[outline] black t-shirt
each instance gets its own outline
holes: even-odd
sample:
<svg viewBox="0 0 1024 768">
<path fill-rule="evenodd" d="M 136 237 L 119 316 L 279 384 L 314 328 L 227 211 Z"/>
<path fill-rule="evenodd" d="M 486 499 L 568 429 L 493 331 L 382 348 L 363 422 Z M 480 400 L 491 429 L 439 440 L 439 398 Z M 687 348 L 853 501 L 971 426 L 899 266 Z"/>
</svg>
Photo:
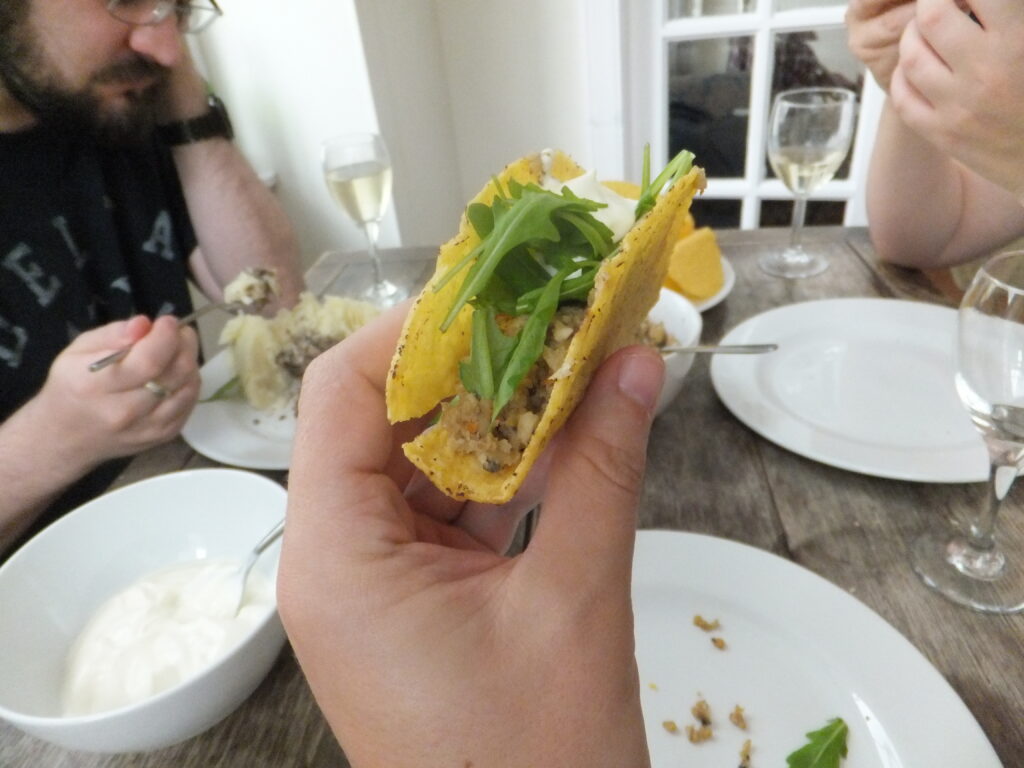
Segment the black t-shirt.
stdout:
<svg viewBox="0 0 1024 768">
<path fill-rule="evenodd" d="M 38 392 L 55 357 L 82 331 L 135 315 L 187 314 L 192 308 L 187 285 L 187 258 L 197 244 L 170 151 L 157 142 L 126 150 L 105 149 L 78 137 L 59 134 L 42 127 L 13 134 L 0 134 L 0 422 Z M 84 480 L 82 494 L 72 490 L 58 506 L 66 509 L 98 491 L 112 477 L 109 467 Z"/>
</svg>

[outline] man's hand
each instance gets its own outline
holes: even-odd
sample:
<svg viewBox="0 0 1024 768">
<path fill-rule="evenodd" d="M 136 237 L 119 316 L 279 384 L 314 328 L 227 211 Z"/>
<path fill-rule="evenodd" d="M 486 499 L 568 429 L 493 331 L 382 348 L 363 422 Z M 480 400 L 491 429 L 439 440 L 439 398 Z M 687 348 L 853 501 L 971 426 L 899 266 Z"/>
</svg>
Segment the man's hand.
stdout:
<svg viewBox="0 0 1024 768">
<path fill-rule="evenodd" d="M 115 322 L 80 335 L 55 359 L 42 390 L 26 407 L 42 419 L 41 426 L 61 436 L 58 458 L 85 471 L 107 459 L 131 454 L 168 440 L 178 434 L 198 398 L 199 380 L 197 357 L 198 341 L 192 328 L 178 328 L 174 317 L 163 317 L 153 322 L 144 317 L 136 317 L 128 321 Z M 130 352 L 119 362 L 97 372 L 88 371 L 89 363 L 124 346 L 131 346 Z M 169 393 L 163 398 L 146 389 L 146 382 L 153 382 Z"/>
<path fill-rule="evenodd" d="M 846 15 L 849 47 L 856 57 L 866 65 L 882 89 L 888 91 L 891 78 L 899 57 L 899 41 L 905 29 L 914 16 L 915 8 L 913 0 L 850 0 Z"/>
<path fill-rule="evenodd" d="M 1024 6 L 1017 0 L 979 0 L 971 5 L 978 23 L 949 0 L 918 0 L 916 14 L 900 41 L 899 63 L 894 71 L 890 92 L 895 110 L 907 126 L 976 173 L 1012 193 L 1018 199 L 1024 199 L 1024 83 L 1019 65 L 1024 59 Z"/>
<path fill-rule="evenodd" d="M 517 499 L 504 509 L 452 501 L 424 484 L 399 447 L 425 424 L 387 424 L 383 387 L 402 320 L 401 309 L 388 313 L 314 361 L 304 377 L 290 480 L 288 517 L 278 583 L 280 613 L 312 690 L 353 766 L 643 766 L 648 762 L 634 653 L 630 585 L 636 509 L 643 473 L 646 441 L 664 370 L 659 356 L 645 347 L 623 350 L 607 360 L 591 383 L 586 397 L 551 447 L 547 469 L 537 465 Z M 526 552 L 510 559 L 501 554 L 522 514 L 541 497 L 544 503 L 538 529 Z"/>
</svg>

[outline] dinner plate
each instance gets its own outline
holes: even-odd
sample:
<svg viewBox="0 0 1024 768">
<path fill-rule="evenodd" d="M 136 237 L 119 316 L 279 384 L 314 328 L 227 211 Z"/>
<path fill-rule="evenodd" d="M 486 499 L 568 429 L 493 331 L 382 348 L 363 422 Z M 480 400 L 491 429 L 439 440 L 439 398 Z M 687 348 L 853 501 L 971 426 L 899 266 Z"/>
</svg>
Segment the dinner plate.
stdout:
<svg viewBox="0 0 1024 768">
<path fill-rule="evenodd" d="M 715 306 L 721 302 L 731 291 L 734 287 L 736 276 L 735 270 L 729 261 L 723 257 L 722 262 L 724 281 L 722 288 L 715 294 L 705 300 L 692 302 L 698 311 L 702 312 Z"/>
<path fill-rule="evenodd" d="M 777 342 L 780 350 L 761 356 L 716 356 L 711 364 L 711 380 L 720 400 L 742 422 L 762 436 L 795 453 L 829 465 L 879 477 L 922 482 L 981 482 L 988 478 L 988 461 L 984 445 L 956 394 L 954 384 L 957 311 L 935 305 L 891 299 L 860 299 L 847 298 L 804 302 L 776 308 L 746 320 L 727 334 L 721 344 Z"/>
<path fill-rule="evenodd" d="M 642 531 L 638 533 L 633 570 L 636 649 L 646 730 L 654 768 L 717 768 L 737 765 L 743 741 L 751 740 L 751 766 L 786 766 L 785 757 L 805 743 L 805 734 L 840 716 L 849 727 L 848 754 L 842 768 L 934 768 L 941 765 L 1001 768 L 1001 762 L 974 717 L 940 673 L 901 634 L 858 600 L 812 572 L 763 550 L 710 536 L 666 531 Z M 695 722 L 690 709 L 700 697 L 710 705 L 713 739 L 696 745 L 689 742 L 683 728 Z M 744 708 L 747 730 L 734 726 L 727 717 L 737 704 Z M 707 633 L 693 624 L 695 614 L 722 624 L 718 630 Z M 724 651 L 711 644 L 711 636 L 725 639 Z M 680 732 L 670 734 L 663 722 L 675 721 Z"/>
<path fill-rule="evenodd" d="M 284 470 L 289 467 L 295 424 L 294 408 L 290 406 L 276 411 L 263 411 L 255 409 L 241 399 L 226 399 L 198 403 L 183 428 L 182 436 L 188 444 L 201 454 L 224 464 L 253 469 Z M 235 375 L 229 350 L 224 349 L 201 367 L 200 401 L 208 399 Z"/>
</svg>

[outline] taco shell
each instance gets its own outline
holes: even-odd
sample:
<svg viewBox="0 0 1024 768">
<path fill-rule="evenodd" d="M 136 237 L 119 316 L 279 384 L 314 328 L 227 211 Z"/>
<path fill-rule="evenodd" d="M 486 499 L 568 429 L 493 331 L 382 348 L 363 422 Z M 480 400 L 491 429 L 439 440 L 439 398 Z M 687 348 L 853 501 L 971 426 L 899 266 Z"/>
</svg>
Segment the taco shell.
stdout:
<svg viewBox="0 0 1024 768">
<path fill-rule="evenodd" d="M 483 468 L 475 455 L 455 450 L 449 433 L 437 423 L 402 447 L 412 463 L 449 497 L 498 504 L 510 500 L 553 435 L 563 425 L 581 399 L 596 368 L 615 350 L 635 342 L 638 327 L 656 301 L 666 276 L 672 239 L 685 225 L 692 196 L 705 184 L 703 170 L 695 167 L 658 198 L 656 205 L 624 235 L 619 252 L 607 259 L 598 272 L 585 317 L 568 348 L 564 363 L 553 375 L 554 382 L 549 399 L 518 464 L 492 472 Z M 444 334 L 439 329 L 458 293 L 462 280 L 452 280 L 436 293 L 434 287 L 445 273 L 480 242 L 464 213 L 458 234 L 441 248 L 435 272 L 415 302 L 406 319 L 386 385 L 387 418 L 393 423 L 424 416 L 457 391 L 459 362 L 470 353 L 472 307 L 466 304 Z M 542 182 L 543 170 L 540 155 L 531 155 L 508 165 L 497 179 L 504 189 L 511 178 L 523 184 Z M 549 173 L 564 182 L 584 173 L 566 154 L 555 152 Z M 472 201 L 489 204 L 497 192 L 492 180 Z"/>
</svg>

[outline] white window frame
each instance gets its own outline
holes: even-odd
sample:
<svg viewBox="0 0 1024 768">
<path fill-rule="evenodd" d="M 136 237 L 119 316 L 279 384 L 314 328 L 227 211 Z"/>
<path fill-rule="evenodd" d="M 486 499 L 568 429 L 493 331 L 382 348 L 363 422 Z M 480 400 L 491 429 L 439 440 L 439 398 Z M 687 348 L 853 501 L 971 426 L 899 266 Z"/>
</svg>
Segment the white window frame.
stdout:
<svg viewBox="0 0 1024 768">
<path fill-rule="evenodd" d="M 694 18 L 667 19 L 667 0 L 585 0 L 592 155 L 604 178 L 639 179 L 643 144 L 651 142 L 652 165 L 664 164 L 668 158 L 667 54 L 670 43 L 731 36 L 748 36 L 754 40 L 745 177 L 739 178 L 710 178 L 705 198 L 741 200 L 740 228 L 758 228 L 761 200 L 793 200 L 793 195 L 779 180 L 765 177 L 766 138 L 772 70 L 771 39 L 776 33 L 812 29 L 844 27 L 845 5 L 774 11 L 775 0 L 756 0 L 752 13 Z M 844 225 L 853 226 L 866 225 L 864 191 L 871 150 L 884 94 L 868 75 L 863 90 L 849 178 L 829 182 L 810 195 L 811 200 L 845 201 Z"/>
</svg>

